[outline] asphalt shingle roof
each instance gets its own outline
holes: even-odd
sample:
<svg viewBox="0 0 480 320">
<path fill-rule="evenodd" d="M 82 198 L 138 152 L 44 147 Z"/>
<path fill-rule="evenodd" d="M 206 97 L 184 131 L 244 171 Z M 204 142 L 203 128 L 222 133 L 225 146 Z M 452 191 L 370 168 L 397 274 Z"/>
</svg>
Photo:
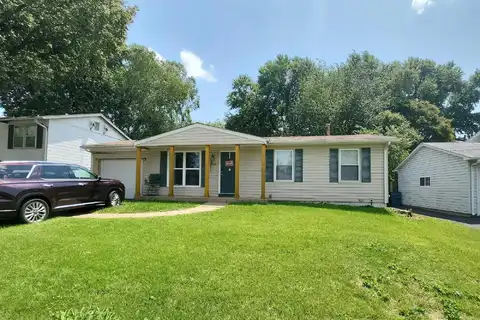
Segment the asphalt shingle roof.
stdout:
<svg viewBox="0 0 480 320">
<path fill-rule="evenodd" d="M 480 143 L 468 142 L 440 142 L 436 143 L 423 143 L 426 145 L 436 148 L 444 150 L 448 152 L 454 153 L 460 156 L 471 158 L 480 158 Z"/>
</svg>

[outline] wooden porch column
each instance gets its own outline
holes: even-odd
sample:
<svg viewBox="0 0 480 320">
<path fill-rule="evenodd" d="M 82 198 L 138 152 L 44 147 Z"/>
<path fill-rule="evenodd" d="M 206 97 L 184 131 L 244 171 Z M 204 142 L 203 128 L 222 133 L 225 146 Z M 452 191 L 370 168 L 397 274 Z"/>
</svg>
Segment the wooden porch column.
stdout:
<svg viewBox="0 0 480 320">
<path fill-rule="evenodd" d="M 210 145 L 206 145 L 205 148 L 205 169 L 204 180 L 205 178 L 204 185 L 204 197 L 210 197 L 209 191 L 210 173 L 210 164 L 211 166 L 210 159 L 210 155 L 211 147 Z"/>
<path fill-rule="evenodd" d="M 168 184 L 169 188 L 168 196 L 173 197 L 174 195 L 174 177 L 175 157 L 175 150 L 174 146 L 170 146 L 169 151 L 169 180 Z"/>
<path fill-rule="evenodd" d="M 265 200 L 266 199 L 265 195 L 266 191 L 266 146 L 264 143 L 261 148 L 261 200 Z"/>
<path fill-rule="evenodd" d="M 136 171 L 135 190 L 135 199 L 136 199 L 140 198 L 141 192 L 141 175 L 142 155 L 142 151 L 140 147 L 137 147 L 136 150 Z"/>
<path fill-rule="evenodd" d="M 240 193 L 239 195 L 240 187 L 239 175 L 240 173 L 240 145 L 236 144 L 238 145 L 235 145 L 235 199 L 239 199 Z"/>
</svg>

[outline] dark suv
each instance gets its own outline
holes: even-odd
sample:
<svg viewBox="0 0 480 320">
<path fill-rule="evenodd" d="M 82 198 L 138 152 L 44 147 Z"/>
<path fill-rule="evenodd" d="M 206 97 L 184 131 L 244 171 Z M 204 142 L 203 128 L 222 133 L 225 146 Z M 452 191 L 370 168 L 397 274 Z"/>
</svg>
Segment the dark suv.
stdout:
<svg viewBox="0 0 480 320">
<path fill-rule="evenodd" d="M 52 211 L 60 211 L 89 206 L 96 206 L 101 205 L 114 206 L 118 205 L 124 200 L 125 188 L 121 181 L 101 178 L 81 166 L 58 163 L 35 161 L 0 162 L 0 217 L 9 218 L 17 217 L 26 224 L 46 220 Z"/>
</svg>

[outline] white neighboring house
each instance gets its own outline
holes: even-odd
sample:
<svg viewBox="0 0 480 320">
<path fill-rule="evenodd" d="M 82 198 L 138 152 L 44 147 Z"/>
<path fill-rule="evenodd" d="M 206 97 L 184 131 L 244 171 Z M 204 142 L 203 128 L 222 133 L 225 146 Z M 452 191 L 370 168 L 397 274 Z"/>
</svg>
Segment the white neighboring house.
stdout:
<svg viewBox="0 0 480 320">
<path fill-rule="evenodd" d="M 441 143 L 422 143 L 394 170 L 398 172 L 398 188 L 402 195 L 402 201 L 404 205 L 466 215 L 480 215 L 480 143 L 472 142 L 445 142 Z"/>
<path fill-rule="evenodd" d="M 130 140 L 128 136 L 124 133 L 102 114 L 76 114 L 74 115 L 62 115 L 27 117 L 10 117 L 0 118 L 0 161 L 13 160 L 32 160 L 61 162 L 77 164 L 91 169 L 91 154 L 80 147 L 81 145 L 117 141 Z"/>
</svg>

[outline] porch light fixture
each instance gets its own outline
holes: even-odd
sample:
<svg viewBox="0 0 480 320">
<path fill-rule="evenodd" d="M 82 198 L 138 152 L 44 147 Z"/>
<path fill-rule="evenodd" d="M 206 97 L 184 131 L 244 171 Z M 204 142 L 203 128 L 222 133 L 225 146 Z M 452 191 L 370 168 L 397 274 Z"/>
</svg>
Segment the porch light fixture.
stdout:
<svg viewBox="0 0 480 320">
<path fill-rule="evenodd" d="M 211 166 L 216 165 L 216 159 L 215 154 L 211 154 L 210 159 L 210 164 Z"/>
</svg>

